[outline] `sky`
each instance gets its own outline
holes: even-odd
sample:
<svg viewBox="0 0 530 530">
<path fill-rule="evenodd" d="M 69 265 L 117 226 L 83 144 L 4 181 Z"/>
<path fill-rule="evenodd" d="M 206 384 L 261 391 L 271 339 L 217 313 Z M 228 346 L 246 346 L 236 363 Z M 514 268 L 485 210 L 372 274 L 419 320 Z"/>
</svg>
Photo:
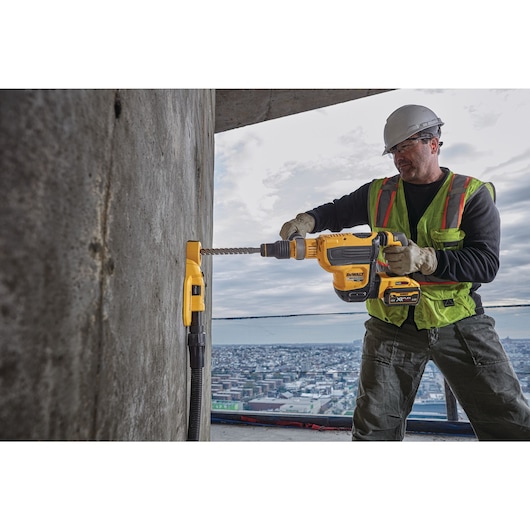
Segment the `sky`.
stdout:
<svg viewBox="0 0 530 530">
<path fill-rule="evenodd" d="M 383 127 L 389 114 L 401 105 L 413 103 L 428 106 L 444 121 L 440 165 L 494 184 L 497 191 L 497 204 L 501 217 L 501 267 L 494 282 L 483 285 L 480 290 L 485 306 L 527 304 L 530 298 L 530 241 L 527 231 L 530 202 L 530 147 L 527 140 L 530 121 L 530 89 L 400 89 L 337 105 L 215 134 L 215 159 L 213 247 L 254 247 L 279 240 L 279 231 L 283 223 L 299 213 L 347 194 L 375 178 L 397 174 L 391 157 L 383 156 Z M 321 268 L 316 260 L 281 260 L 253 255 L 205 256 L 213 261 L 212 289 L 213 343 L 255 343 L 331 341 L 340 342 L 362 337 L 366 315 L 363 303 L 346 303 L 339 299 L 332 288 L 332 275 Z M 527 338 L 528 308 L 489 310 L 496 320 L 500 336 Z M 256 319 L 247 317 L 307 314 L 318 316 Z M 344 231 L 369 231 L 367 225 Z M 220 320 L 237 317 L 242 320 Z"/>
</svg>

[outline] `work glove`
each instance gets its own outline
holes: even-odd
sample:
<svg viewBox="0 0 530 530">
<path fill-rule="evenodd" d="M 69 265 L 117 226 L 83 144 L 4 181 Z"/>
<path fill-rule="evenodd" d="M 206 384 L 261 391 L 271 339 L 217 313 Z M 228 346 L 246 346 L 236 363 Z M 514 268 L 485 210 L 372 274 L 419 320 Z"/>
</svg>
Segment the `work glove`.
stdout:
<svg viewBox="0 0 530 530">
<path fill-rule="evenodd" d="M 305 237 L 307 233 L 312 231 L 315 225 L 315 221 L 313 217 L 306 213 L 299 213 L 296 218 L 284 223 L 280 231 L 280 235 L 283 240 L 287 240 L 291 235 L 295 233 L 300 233 L 301 237 Z"/>
<path fill-rule="evenodd" d="M 424 275 L 432 275 L 436 269 L 438 264 L 434 248 L 428 247 L 420 247 L 410 239 L 407 246 L 392 246 L 384 248 L 384 256 L 388 263 L 391 272 L 400 275 L 404 275 L 419 271 Z"/>
</svg>

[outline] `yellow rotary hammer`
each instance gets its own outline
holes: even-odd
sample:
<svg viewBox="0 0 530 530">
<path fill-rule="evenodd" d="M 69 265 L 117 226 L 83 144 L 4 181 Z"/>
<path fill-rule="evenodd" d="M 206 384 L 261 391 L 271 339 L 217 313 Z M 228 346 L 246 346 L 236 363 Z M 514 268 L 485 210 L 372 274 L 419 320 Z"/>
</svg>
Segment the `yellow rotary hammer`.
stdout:
<svg viewBox="0 0 530 530">
<path fill-rule="evenodd" d="M 295 234 L 288 240 L 282 240 L 267 244 L 263 244 L 258 248 L 201 249 L 201 254 L 242 254 L 259 253 L 264 257 L 274 257 L 278 259 L 317 259 L 321 267 L 333 275 L 333 286 L 338 296 L 346 302 L 360 302 L 375 298 L 381 299 L 388 306 L 405 305 L 418 305 L 421 293 L 419 283 L 407 276 L 399 276 L 385 271 L 384 265 L 378 261 L 379 251 L 387 246 L 408 246 L 408 241 L 405 235 L 399 232 L 379 231 L 380 232 L 324 234 L 312 239 L 305 239 Z"/>
</svg>

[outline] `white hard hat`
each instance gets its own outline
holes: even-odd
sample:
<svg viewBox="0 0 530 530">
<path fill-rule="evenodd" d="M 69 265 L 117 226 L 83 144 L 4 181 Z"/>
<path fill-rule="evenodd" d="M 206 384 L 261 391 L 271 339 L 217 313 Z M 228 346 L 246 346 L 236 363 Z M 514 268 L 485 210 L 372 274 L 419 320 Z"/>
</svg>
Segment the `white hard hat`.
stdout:
<svg viewBox="0 0 530 530">
<path fill-rule="evenodd" d="M 383 155 L 388 154 L 390 149 L 413 135 L 432 127 L 440 127 L 445 124 L 433 111 L 426 107 L 419 105 L 406 105 L 396 109 L 388 118 L 384 130 L 384 138 L 385 148 Z"/>
</svg>

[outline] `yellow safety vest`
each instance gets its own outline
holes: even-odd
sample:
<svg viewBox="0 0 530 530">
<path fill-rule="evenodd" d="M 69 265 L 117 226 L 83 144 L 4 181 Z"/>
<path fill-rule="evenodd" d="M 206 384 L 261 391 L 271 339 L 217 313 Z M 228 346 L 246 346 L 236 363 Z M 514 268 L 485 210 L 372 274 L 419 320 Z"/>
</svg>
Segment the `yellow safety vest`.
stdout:
<svg viewBox="0 0 530 530">
<path fill-rule="evenodd" d="M 421 247 L 432 247 L 438 250 L 456 250 L 462 248 L 465 235 L 460 226 L 463 210 L 466 202 L 480 187 L 485 185 L 495 200 L 495 192 L 492 183 L 484 183 L 472 177 L 450 173 L 433 200 L 427 208 L 417 225 L 417 244 Z M 476 305 L 470 294 L 472 282 L 456 282 L 444 280 L 433 276 L 425 276 L 419 273 L 415 273 L 411 276 L 421 284 L 421 295 L 419 304 L 415 307 L 414 319 L 418 329 L 426 329 L 443 327 L 475 314 Z M 410 240 L 411 234 L 402 179 L 397 175 L 393 177 L 373 181 L 370 187 L 369 194 L 370 223 L 373 231 L 382 231 L 403 232 Z M 367 303 L 368 314 L 400 327 L 406 319 L 409 311 L 409 306 L 386 306 L 380 299 L 369 299 Z M 383 268 L 385 264 L 382 250 L 379 258 Z"/>
</svg>

